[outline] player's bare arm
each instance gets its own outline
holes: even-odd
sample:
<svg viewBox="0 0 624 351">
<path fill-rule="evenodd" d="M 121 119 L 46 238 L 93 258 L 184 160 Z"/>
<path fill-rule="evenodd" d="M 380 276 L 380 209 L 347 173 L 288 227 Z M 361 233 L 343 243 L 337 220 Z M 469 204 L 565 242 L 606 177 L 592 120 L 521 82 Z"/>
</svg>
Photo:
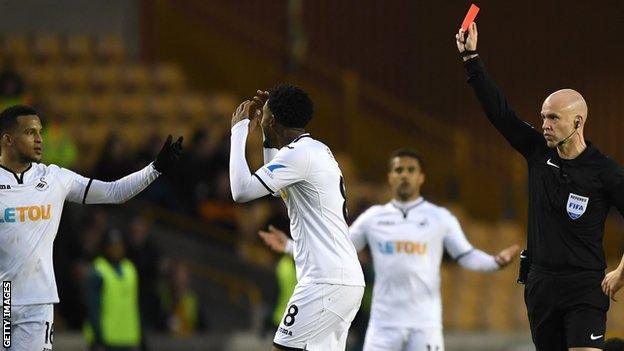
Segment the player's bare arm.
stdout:
<svg viewBox="0 0 624 351">
<path fill-rule="evenodd" d="M 286 246 L 288 242 L 288 236 L 282 231 L 278 229 L 272 225 L 269 225 L 268 231 L 260 230 L 258 233 L 266 245 L 274 251 L 280 253 L 284 253 L 286 249 Z"/>
<path fill-rule="evenodd" d="M 616 269 L 608 273 L 603 280 L 602 285 L 603 292 L 610 297 L 613 301 L 617 301 L 615 295 L 624 285 L 624 256 Z"/>
</svg>

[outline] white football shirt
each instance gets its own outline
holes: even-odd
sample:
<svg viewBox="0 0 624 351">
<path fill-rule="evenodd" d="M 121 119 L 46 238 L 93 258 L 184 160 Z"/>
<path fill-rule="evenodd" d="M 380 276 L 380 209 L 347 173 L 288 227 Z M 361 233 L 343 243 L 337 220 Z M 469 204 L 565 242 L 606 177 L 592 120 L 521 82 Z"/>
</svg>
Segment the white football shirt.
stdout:
<svg viewBox="0 0 624 351">
<path fill-rule="evenodd" d="M 360 286 L 364 286 L 363 274 L 354 245 L 349 238 L 348 226 L 345 220 L 345 186 L 341 171 L 329 148 L 306 133 L 278 151 L 273 159 L 262 167 L 254 174 L 271 194 L 279 193 L 286 204 L 290 221 L 290 231 L 294 241 L 293 255 L 295 260 L 298 284 L 322 283 Z"/>
<path fill-rule="evenodd" d="M 115 182 L 103 182 L 86 178 L 66 169 L 57 166 L 32 163 L 29 169 L 20 174 L 16 174 L 9 170 L 0 166 L 0 281 L 12 281 L 12 304 L 17 305 L 44 304 L 59 302 L 53 266 L 53 243 L 57 233 L 65 200 L 78 203 L 120 203 L 137 194 L 158 177 L 159 173 L 150 165 Z"/>
<path fill-rule="evenodd" d="M 370 321 L 371 325 L 385 327 L 434 328 L 442 328 L 442 308 L 440 292 L 440 266 L 444 248 L 456 260 L 474 249 L 467 240 L 458 221 L 448 210 L 430 203 L 421 198 L 405 209 L 393 201 L 384 205 L 377 205 L 370 208 L 357 218 L 350 228 L 351 238 L 357 250 L 361 250 L 368 244 L 373 257 L 375 276 Z"/>
</svg>

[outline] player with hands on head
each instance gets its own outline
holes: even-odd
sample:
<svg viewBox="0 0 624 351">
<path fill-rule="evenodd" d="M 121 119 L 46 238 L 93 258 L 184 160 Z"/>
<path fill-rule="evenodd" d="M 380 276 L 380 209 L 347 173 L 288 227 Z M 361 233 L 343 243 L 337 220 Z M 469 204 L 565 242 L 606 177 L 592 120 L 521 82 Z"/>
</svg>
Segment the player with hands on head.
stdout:
<svg viewBox="0 0 624 351">
<path fill-rule="evenodd" d="M 345 214 L 344 180 L 339 166 L 328 147 L 311 136 L 305 129 L 313 114 L 313 104 L 307 93 L 300 88 L 289 85 L 278 85 L 269 92 L 260 91 L 250 100 L 244 101 L 233 114 L 231 123 L 230 182 L 233 199 L 237 202 L 246 202 L 271 194 L 282 198 L 287 207 L 294 244 L 293 250 L 298 282 L 273 340 L 273 350 L 341 351 L 345 349 L 348 329 L 359 307 L 364 290 L 364 278 L 353 243 L 349 240 Z M 263 153 L 265 165 L 252 174 L 245 158 L 245 148 L 248 135 L 260 123 L 264 138 Z"/>
<path fill-rule="evenodd" d="M 466 33 L 461 28 L 454 37 L 468 75 L 468 80 L 489 121 L 525 159 L 528 167 L 529 199 L 527 264 L 530 268 L 521 270 L 519 281 L 526 282 L 524 294 L 533 341 L 538 351 L 564 350 L 579 351 L 602 350 L 605 344 L 606 318 L 610 298 L 614 300 L 616 292 L 624 286 L 624 256 L 617 269 L 605 275 L 606 261 L 602 244 L 606 217 L 612 205 L 624 216 L 624 169 L 611 158 L 601 153 L 584 135 L 584 128 L 587 122 L 588 110 L 586 102 L 580 93 L 572 89 L 561 89 L 547 96 L 541 107 L 541 131 L 520 119 L 510 107 L 508 101 L 489 75 L 477 50 L 478 32 L 474 22 Z"/>
</svg>

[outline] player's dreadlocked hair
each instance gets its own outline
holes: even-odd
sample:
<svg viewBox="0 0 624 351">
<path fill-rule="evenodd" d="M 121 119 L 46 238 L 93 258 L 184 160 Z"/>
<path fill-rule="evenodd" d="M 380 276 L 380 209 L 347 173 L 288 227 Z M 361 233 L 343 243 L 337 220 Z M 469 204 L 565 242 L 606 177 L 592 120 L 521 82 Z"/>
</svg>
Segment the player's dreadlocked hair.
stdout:
<svg viewBox="0 0 624 351">
<path fill-rule="evenodd" d="M 0 114 L 0 135 L 11 131 L 17 124 L 17 118 L 21 116 L 33 115 L 37 115 L 37 112 L 31 107 L 24 105 L 15 105 L 7 108 L 3 110 Z"/>
<path fill-rule="evenodd" d="M 280 84 L 275 87 L 269 92 L 268 105 L 271 112 L 279 123 L 285 127 L 294 128 L 304 128 L 313 117 L 314 109 L 313 103 L 308 94 L 302 89 L 295 86 L 284 84 Z"/>
<path fill-rule="evenodd" d="M 391 155 L 389 159 L 389 168 L 393 167 L 392 166 L 392 160 L 397 157 L 409 157 L 414 159 L 417 160 L 420 167 L 421 171 L 424 170 L 424 164 L 422 158 L 416 150 L 409 148 L 400 148 L 402 149 L 395 150 Z"/>
</svg>

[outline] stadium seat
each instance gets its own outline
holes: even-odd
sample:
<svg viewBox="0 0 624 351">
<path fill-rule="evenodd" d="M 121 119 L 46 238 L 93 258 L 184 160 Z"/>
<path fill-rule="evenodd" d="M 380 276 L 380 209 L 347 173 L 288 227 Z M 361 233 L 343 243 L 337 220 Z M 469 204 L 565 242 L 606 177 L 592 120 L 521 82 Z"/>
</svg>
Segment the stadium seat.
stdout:
<svg viewBox="0 0 624 351">
<path fill-rule="evenodd" d="M 123 89 L 128 92 L 145 91 L 149 88 L 149 73 L 147 67 L 143 64 L 135 63 L 124 65 L 121 69 L 121 84 Z"/>
<path fill-rule="evenodd" d="M 41 33 L 34 36 L 32 47 L 32 51 L 34 56 L 37 61 L 42 62 L 57 62 L 61 57 L 61 42 L 59 36 L 54 33 Z"/>
<path fill-rule="evenodd" d="M 27 36 L 23 34 L 10 33 L 4 37 L 3 46 L 3 56 L 14 61 L 15 63 L 28 61 L 31 57 L 31 52 L 29 46 L 29 42 Z"/>
<path fill-rule="evenodd" d="M 125 56 L 125 49 L 121 37 L 114 35 L 105 35 L 97 38 L 95 48 L 95 53 L 98 60 L 104 62 L 118 62 L 122 61 Z"/>
<path fill-rule="evenodd" d="M 67 65 L 60 69 L 58 78 L 59 82 L 59 88 L 65 91 L 85 91 L 89 87 L 90 77 L 93 67 L 87 64 L 75 64 L 71 65 Z"/>
<path fill-rule="evenodd" d="M 121 78 L 121 69 L 119 65 L 115 63 L 107 63 L 109 64 L 98 65 L 94 66 L 90 74 L 90 85 L 93 90 L 98 91 L 114 91 L 118 89 L 120 84 Z"/>
<path fill-rule="evenodd" d="M 102 93 L 98 94 L 93 94 L 88 97 L 86 107 L 86 113 L 95 120 L 110 123 L 111 120 L 114 119 L 115 103 L 115 95 L 107 93 Z"/>
<path fill-rule="evenodd" d="M 184 78 L 181 69 L 177 65 L 165 63 L 161 63 L 153 67 L 151 76 L 153 86 L 160 91 L 177 91 L 181 90 L 184 84 Z"/>
<path fill-rule="evenodd" d="M 43 64 L 41 65 L 33 65 L 24 70 L 24 77 L 27 88 L 36 91 L 54 91 L 56 90 L 61 68 L 59 66 L 51 64 Z"/>
<path fill-rule="evenodd" d="M 66 38 L 65 47 L 65 57 L 69 60 L 73 62 L 86 62 L 92 59 L 93 56 L 92 39 L 89 35 L 71 35 Z"/>
</svg>

